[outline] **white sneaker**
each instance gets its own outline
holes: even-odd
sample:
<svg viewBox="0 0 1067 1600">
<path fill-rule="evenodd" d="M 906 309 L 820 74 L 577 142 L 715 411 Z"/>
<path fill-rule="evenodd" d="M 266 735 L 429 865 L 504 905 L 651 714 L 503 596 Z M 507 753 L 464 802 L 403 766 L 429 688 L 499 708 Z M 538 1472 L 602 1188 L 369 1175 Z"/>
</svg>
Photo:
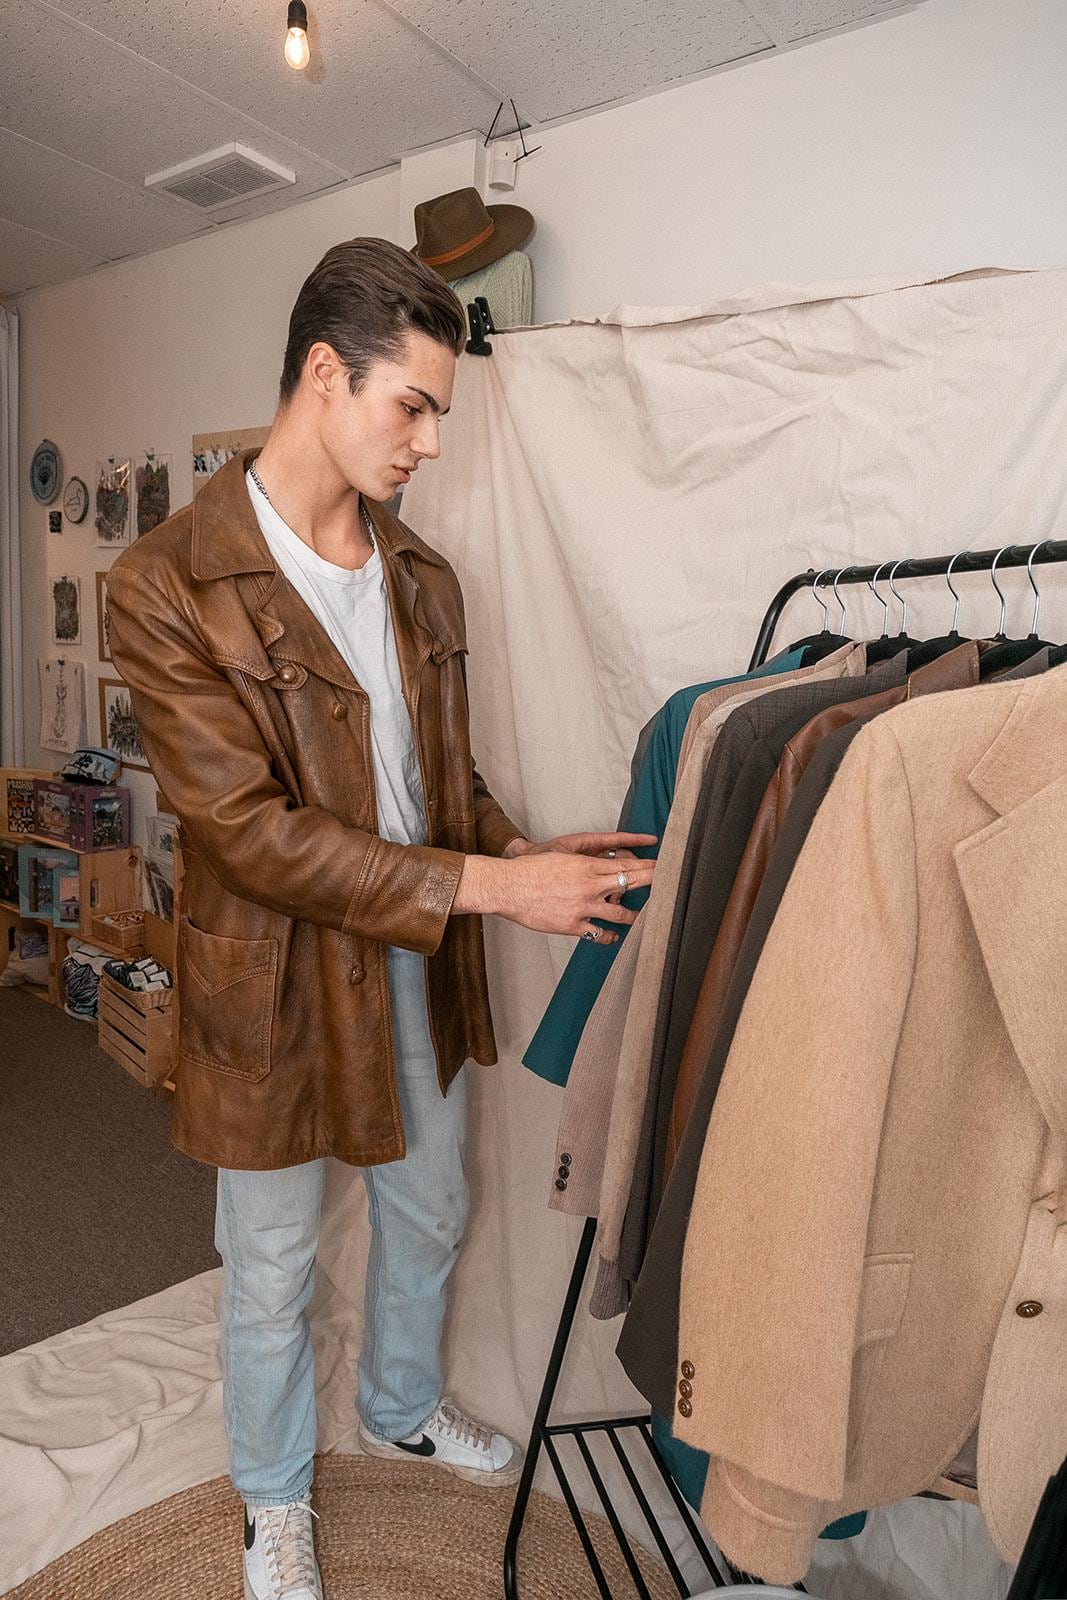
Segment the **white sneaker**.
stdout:
<svg viewBox="0 0 1067 1600">
<path fill-rule="evenodd" d="M 523 1452 L 513 1441 L 468 1417 L 451 1401 L 443 1399 L 420 1431 L 400 1441 L 379 1440 L 360 1422 L 359 1433 L 361 1448 L 368 1454 L 394 1460 L 423 1459 L 443 1467 L 461 1479 L 489 1486 L 507 1486 L 517 1482 L 522 1472 Z"/>
<path fill-rule="evenodd" d="M 323 1600 L 322 1582 L 314 1550 L 312 1520 L 316 1515 L 307 1501 L 300 1500 L 277 1506 L 245 1508 L 244 1545 L 244 1600 Z"/>
</svg>

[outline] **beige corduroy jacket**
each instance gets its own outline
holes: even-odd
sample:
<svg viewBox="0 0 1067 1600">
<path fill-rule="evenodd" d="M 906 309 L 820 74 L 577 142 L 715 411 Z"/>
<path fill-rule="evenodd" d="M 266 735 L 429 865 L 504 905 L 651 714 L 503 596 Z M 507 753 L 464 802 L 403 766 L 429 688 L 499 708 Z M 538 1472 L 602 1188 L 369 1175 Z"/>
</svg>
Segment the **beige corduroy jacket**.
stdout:
<svg viewBox="0 0 1067 1600">
<path fill-rule="evenodd" d="M 859 734 L 816 818 L 764 950 L 732 1046 L 704 1153 L 684 1256 L 676 1432 L 712 1455 L 702 1514 L 724 1551 L 737 1565 L 778 1583 L 802 1577 L 816 1533 L 836 1515 L 899 1500 L 936 1484 L 980 1418 L 978 1494 L 992 1537 L 1006 1558 L 1017 1559 L 1046 1481 L 1067 1454 L 1067 838 L 1067 666 L 1023 682 L 958 690 L 887 712 Z"/>
</svg>

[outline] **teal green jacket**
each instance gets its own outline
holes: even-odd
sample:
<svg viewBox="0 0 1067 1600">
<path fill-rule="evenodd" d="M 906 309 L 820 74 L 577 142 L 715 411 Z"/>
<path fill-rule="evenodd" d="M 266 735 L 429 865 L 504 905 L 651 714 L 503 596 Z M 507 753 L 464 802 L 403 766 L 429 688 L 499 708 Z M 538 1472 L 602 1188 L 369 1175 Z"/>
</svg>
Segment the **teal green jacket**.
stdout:
<svg viewBox="0 0 1067 1600">
<path fill-rule="evenodd" d="M 711 689 L 743 681 L 746 677 L 761 678 L 793 670 L 803 663 L 803 648 L 775 658 L 752 673 L 680 689 L 665 703 L 655 721 L 628 800 L 619 821 L 619 831 L 653 834 L 661 838 L 673 802 L 678 761 L 686 725 L 696 700 Z M 622 942 L 611 945 L 579 941 L 522 1061 L 536 1075 L 559 1085 L 565 1084 L 586 1022 Z M 622 904 L 637 912 L 648 898 L 649 889 L 643 888 L 626 895 Z M 656 857 L 659 845 L 637 849 L 637 856 Z M 602 923 L 624 936 L 627 929 Z"/>
</svg>

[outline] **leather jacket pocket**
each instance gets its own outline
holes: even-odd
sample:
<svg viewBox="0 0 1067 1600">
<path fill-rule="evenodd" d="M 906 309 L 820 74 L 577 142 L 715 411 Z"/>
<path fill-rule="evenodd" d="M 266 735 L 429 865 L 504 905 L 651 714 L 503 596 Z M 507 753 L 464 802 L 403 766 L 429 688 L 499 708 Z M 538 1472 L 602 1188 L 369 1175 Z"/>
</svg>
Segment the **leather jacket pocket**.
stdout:
<svg viewBox="0 0 1067 1600">
<path fill-rule="evenodd" d="M 214 1070 L 251 1081 L 261 1081 L 270 1071 L 272 1018 L 278 957 L 277 939 L 239 939 L 206 932 L 183 916 L 178 949 L 180 1057 Z"/>
</svg>

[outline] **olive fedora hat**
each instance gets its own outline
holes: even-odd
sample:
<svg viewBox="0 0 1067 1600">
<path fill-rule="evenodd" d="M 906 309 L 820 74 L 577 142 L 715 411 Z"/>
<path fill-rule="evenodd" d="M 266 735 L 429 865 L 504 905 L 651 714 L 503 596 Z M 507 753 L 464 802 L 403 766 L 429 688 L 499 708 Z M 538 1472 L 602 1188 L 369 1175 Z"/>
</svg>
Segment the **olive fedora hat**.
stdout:
<svg viewBox="0 0 1067 1600">
<path fill-rule="evenodd" d="M 418 204 L 414 212 L 416 240 L 412 253 L 448 281 L 479 271 L 516 249 L 528 238 L 534 227 L 534 217 L 522 208 L 510 205 L 486 206 L 475 187 L 467 187 Z"/>
</svg>

